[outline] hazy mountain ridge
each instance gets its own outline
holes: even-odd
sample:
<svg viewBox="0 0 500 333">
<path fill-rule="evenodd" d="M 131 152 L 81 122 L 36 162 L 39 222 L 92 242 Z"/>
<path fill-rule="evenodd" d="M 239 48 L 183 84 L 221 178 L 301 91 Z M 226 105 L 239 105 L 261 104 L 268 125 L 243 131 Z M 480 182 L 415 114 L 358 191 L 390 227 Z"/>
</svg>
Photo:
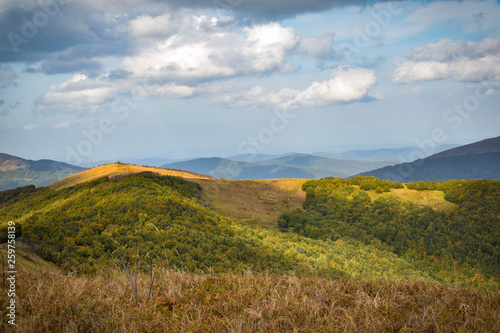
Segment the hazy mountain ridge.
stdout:
<svg viewBox="0 0 500 333">
<path fill-rule="evenodd" d="M 372 162 L 356 161 L 332 159 L 304 154 L 295 154 L 287 156 L 263 160 L 257 163 L 243 162 L 220 158 L 203 158 L 163 165 L 162 168 L 173 168 L 186 170 L 209 175 L 218 178 L 226 178 L 238 180 L 249 179 L 301 178 L 305 178 L 310 179 L 328 177 L 348 177 L 365 170 L 370 170 L 391 164 L 390 162 Z"/>
<path fill-rule="evenodd" d="M 38 161 L 29 160 L 6 154 L 0 153 L 0 190 L 5 190 L 27 185 L 45 186 L 76 173 L 83 171 L 85 168 L 47 159 L 37 160 Z"/>
<path fill-rule="evenodd" d="M 451 149 L 432 155 L 424 159 L 420 159 L 409 163 L 404 163 L 393 166 L 389 166 L 359 174 L 362 176 L 372 176 L 382 179 L 405 182 L 416 181 L 436 181 L 454 179 L 479 179 L 500 180 L 500 136 Z"/>
<path fill-rule="evenodd" d="M 332 152 L 322 152 L 314 153 L 313 155 L 330 158 L 364 161 L 399 162 L 403 159 L 407 160 L 409 155 L 411 157 L 415 150 L 420 149 L 415 147 L 403 147 L 401 148 L 389 148 L 369 150 L 355 150 L 338 153 Z M 448 144 L 444 145 L 439 145 L 433 149 L 436 153 L 453 148 L 458 147 L 458 145 L 452 144 Z"/>
</svg>

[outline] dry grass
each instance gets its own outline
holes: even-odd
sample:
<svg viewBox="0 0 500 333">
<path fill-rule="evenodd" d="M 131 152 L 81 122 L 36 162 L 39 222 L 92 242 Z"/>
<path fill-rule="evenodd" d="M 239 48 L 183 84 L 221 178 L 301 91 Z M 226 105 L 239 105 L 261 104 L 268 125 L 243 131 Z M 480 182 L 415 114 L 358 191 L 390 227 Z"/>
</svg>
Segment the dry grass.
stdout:
<svg viewBox="0 0 500 333">
<path fill-rule="evenodd" d="M 219 213 L 225 216 L 236 219 L 246 224 L 273 229 L 277 228 L 276 222 L 281 214 L 302 206 L 305 199 L 305 192 L 302 191 L 302 184 L 308 180 L 302 179 L 253 180 L 238 181 L 209 179 L 210 180 L 196 180 L 202 187 L 204 196 L 211 206 Z"/>
<path fill-rule="evenodd" d="M 449 202 L 444 199 L 444 192 L 440 191 L 420 191 L 409 189 L 405 187 L 401 189 L 393 189 L 389 192 L 381 193 L 376 193 L 373 191 L 369 191 L 367 192 L 372 200 L 382 197 L 394 196 L 404 201 L 409 201 L 421 205 L 431 206 L 430 207 L 436 210 L 448 212 L 452 211 L 458 207 L 456 204 Z"/>
<path fill-rule="evenodd" d="M 191 180 L 194 179 L 208 179 L 210 178 L 187 172 L 148 167 L 125 164 L 109 164 L 89 169 L 73 175 L 56 182 L 47 187 L 58 190 L 67 187 L 87 182 L 107 176 L 113 178 L 144 172 L 151 172 L 157 174 L 163 175 L 176 176 Z"/>
<path fill-rule="evenodd" d="M 140 306 L 136 307 L 132 298 L 129 283 L 124 273 L 117 269 L 106 270 L 93 277 L 77 277 L 64 274 L 50 265 L 37 263 L 38 259 L 31 259 L 36 264 L 28 264 L 26 259 L 20 259 L 18 270 L 18 295 L 17 332 L 344 332 L 498 332 L 500 319 L 500 291 L 484 292 L 430 285 L 423 282 L 407 281 L 341 281 L 318 277 L 304 278 L 283 275 L 277 276 L 264 273 L 204 274 L 200 275 L 166 269 L 159 269 L 159 278 L 153 286 L 153 296 L 150 301 L 146 302 L 150 278 L 144 274 L 139 275 L 139 290 Z M 15 332 L 6 322 L 5 310 L 8 299 L 3 290 L 0 294 L 0 331 Z"/>
</svg>

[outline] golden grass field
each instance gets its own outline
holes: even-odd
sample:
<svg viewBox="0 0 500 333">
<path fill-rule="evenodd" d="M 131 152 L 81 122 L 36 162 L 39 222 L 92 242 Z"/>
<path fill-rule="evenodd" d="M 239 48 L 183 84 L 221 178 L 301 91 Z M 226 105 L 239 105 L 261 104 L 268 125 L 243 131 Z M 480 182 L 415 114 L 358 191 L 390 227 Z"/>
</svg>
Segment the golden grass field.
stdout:
<svg viewBox="0 0 500 333">
<path fill-rule="evenodd" d="M 500 294 L 499 290 L 483 291 L 432 285 L 421 281 L 399 280 L 368 281 L 362 280 L 338 280 L 320 277 L 298 277 L 292 274 L 275 275 L 266 273 L 238 272 L 222 274 L 205 273 L 197 274 L 163 268 L 156 269 L 157 278 L 152 285 L 149 300 L 150 280 L 148 274 L 138 273 L 138 307 L 134 304 L 129 281 L 119 266 L 101 271 L 92 276 L 77 276 L 66 273 L 32 254 L 19 249 L 17 255 L 16 327 L 7 324 L 5 312 L 9 299 L 5 290 L 0 291 L 0 331 L 6 332 L 236 332 L 498 332 L 500 319 Z M 0 250 L 6 256 L 5 243 Z"/>
</svg>

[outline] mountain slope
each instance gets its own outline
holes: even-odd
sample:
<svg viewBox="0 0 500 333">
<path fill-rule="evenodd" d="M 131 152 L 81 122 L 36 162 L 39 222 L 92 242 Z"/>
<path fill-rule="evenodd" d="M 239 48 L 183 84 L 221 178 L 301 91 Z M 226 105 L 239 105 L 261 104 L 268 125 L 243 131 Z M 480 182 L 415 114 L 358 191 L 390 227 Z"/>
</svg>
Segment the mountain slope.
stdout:
<svg viewBox="0 0 500 333">
<path fill-rule="evenodd" d="M 86 169 L 81 167 L 46 159 L 36 161 L 23 159 L 18 157 L 0 153 L 0 191 L 28 185 L 45 186 L 54 182 L 81 171 Z"/>
<path fill-rule="evenodd" d="M 436 181 L 454 179 L 481 179 L 500 180 L 500 137 L 489 139 L 459 147 L 435 154 L 424 159 L 420 159 L 409 163 L 405 163 L 386 167 L 359 174 L 362 176 L 372 176 L 382 179 L 405 182 L 416 181 Z"/>
<path fill-rule="evenodd" d="M 449 157 L 460 156 L 474 155 L 478 154 L 493 153 L 500 152 L 500 135 L 499 137 L 487 139 L 481 141 L 447 150 L 442 152 L 437 153 L 427 158 L 428 159 Z"/>
<path fill-rule="evenodd" d="M 309 179 L 327 177 L 348 177 L 360 172 L 377 168 L 389 164 L 386 162 L 371 162 L 338 160 L 303 154 L 296 154 L 288 156 L 270 159 L 256 163 L 234 161 L 229 159 L 217 158 L 203 158 L 163 165 L 164 168 L 172 168 L 186 170 L 209 175 L 218 178 L 225 178 L 237 180 L 273 179 L 286 178 L 294 178 Z"/>
</svg>

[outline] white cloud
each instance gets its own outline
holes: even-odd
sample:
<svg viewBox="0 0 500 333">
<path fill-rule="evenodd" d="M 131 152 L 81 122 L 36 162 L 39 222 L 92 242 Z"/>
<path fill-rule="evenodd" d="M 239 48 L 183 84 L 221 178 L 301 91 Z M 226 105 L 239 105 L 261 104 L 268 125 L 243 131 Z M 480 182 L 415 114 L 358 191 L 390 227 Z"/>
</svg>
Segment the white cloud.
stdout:
<svg viewBox="0 0 500 333">
<path fill-rule="evenodd" d="M 500 39 L 487 38 L 479 42 L 457 42 L 447 39 L 441 40 L 437 43 L 418 47 L 410 51 L 404 55 L 405 60 L 395 62 L 395 68 L 392 79 L 394 83 L 407 83 L 411 82 L 444 79 L 448 78 L 453 80 L 462 81 L 500 80 Z"/>
<path fill-rule="evenodd" d="M 376 85 L 376 78 L 373 70 L 362 68 L 344 67 L 340 67 L 332 72 L 333 78 L 325 81 L 312 83 L 310 86 L 303 90 L 298 90 L 285 88 L 275 93 L 270 93 L 260 86 L 253 87 L 250 91 L 242 95 L 235 94 L 231 96 L 226 96 L 218 99 L 219 102 L 227 103 L 234 107 L 245 107 L 264 106 L 282 109 L 309 108 L 331 104 L 340 103 L 346 103 L 359 101 L 369 97 L 379 99 L 383 97 L 379 94 L 372 94 L 371 89 Z"/>
<path fill-rule="evenodd" d="M 282 27 L 279 23 L 259 24 L 239 29 L 235 25 L 231 17 L 218 18 L 207 16 L 197 16 L 188 12 L 181 15 L 165 14 L 155 17 L 143 15 L 129 22 L 129 31 L 136 44 L 136 53 L 125 58 L 115 70 L 97 77 L 91 77 L 78 73 L 66 82 L 51 86 L 46 93 L 37 100 L 37 110 L 43 113 L 47 110 L 80 111 L 96 111 L 118 95 L 130 95 L 133 90 L 139 88 L 149 97 L 174 98 L 191 96 L 196 93 L 211 93 L 210 85 L 216 85 L 218 90 L 227 85 L 215 83 L 232 78 L 266 74 L 273 72 L 288 72 L 293 68 L 287 61 L 288 56 L 294 54 L 310 57 L 322 57 L 330 53 L 334 35 L 330 34 L 319 37 L 300 36 L 292 27 Z"/>
<path fill-rule="evenodd" d="M 156 83 L 149 83 L 145 80 L 133 79 L 121 79 L 114 81 L 109 79 L 108 75 L 95 78 L 89 78 L 83 74 L 77 73 L 71 79 L 58 85 L 49 86 L 49 90 L 36 101 L 36 111 L 41 113 L 50 110 L 56 110 L 64 112 L 83 111 L 88 111 L 95 112 L 99 110 L 103 107 L 108 107 L 118 96 L 122 95 L 139 100 L 150 97 L 186 97 L 194 94 L 194 89 L 188 86 L 169 83 L 160 84 Z"/>
<path fill-rule="evenodd" d="M 36 101 L 38 111 L 43 111 L 47 108 L 61 106 L 69 111 L 82 110 L 87 108 L 92 110 L 96 107 L 108 100 L 117 92 L 117 87 L 110 82 L 106 82 L 100 78 L 89 78 L 83 74 L 77 73 L 69 80 L 58 85 L 51 85 L 46 93 Z"/>
<path fill-rule="evenodd" d="M 239 75 L 256 74 L 271 71 L 283 71 L 288 70 L 290 66 L 285 63 L 286 56 L 297 44 L 300 38 L 293 28 L 285 28 L 276 23 L 265 24 L 242 28 L 242 33 L 236 32 L 231 25 L 227 25 L 231 18 L 218 19 L 213 17 L 201 16 L 187 16 L 175 27 L 167 27 L 168 23 L 165 17 L 154 18 L 143 16 L 131 23 L 132 29 L 135 35 L 146 34 L 154 37 L 154 42 L 150 41 L 148 47 L 140 48 L 138 53 L 124 59 L 120 68 L 130 73 L 133 78 L 152 78 L 163 80 L 197 80 L 201 79 L 233 77 Z M 161 36 L 155 35 L 157 31 L 152 22 L 161 21 L 165 28 L 166 34 Z M 141 38 L 137 42 L 142 45 Z"/>
<path fill-rule="evenodd" d="M 24 130 L 33 130 L 40 127 L 40 125 L 35 123 L 30 123 L 32 124 L 28 124 L 23 127 Z"/>
</svg>

